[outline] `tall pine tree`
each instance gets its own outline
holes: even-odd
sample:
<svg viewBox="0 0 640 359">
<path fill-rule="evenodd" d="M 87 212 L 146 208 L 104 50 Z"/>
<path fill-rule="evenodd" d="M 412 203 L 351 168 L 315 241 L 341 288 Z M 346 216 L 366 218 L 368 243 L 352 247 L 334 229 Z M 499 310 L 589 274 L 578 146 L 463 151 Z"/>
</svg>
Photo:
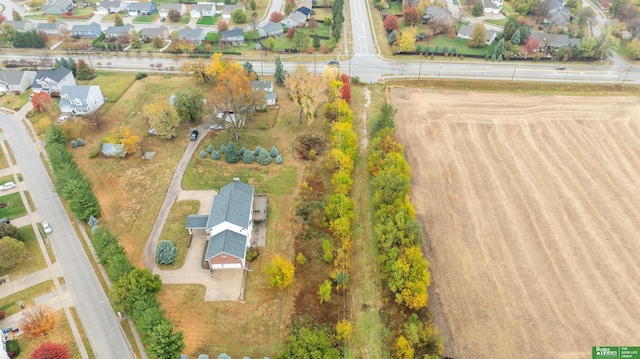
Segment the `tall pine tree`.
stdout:
<svg viewBox="0 0 640 359">
<path fill-rule="evenodd" d="M 275 62 L 275 68 L 274 77 L 275 83 L 279 85 L 283 85 L 285 80 L 286 74 L 279 56 L 277 56 Z"/>
</svg>

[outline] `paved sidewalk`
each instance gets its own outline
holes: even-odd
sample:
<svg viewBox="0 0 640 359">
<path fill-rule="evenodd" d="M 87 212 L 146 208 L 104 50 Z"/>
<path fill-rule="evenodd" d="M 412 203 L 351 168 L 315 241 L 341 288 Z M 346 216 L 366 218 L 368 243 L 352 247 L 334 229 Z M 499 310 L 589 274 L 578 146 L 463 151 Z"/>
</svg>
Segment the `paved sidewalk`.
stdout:
<svg viewBox="0 0 640 359">
<path fill-rule="evenodd" d="M 0 299 L 8 296 L 14 293 L 18 292 L 54 278 L 61 277 L 62 275 L 56 262 L 49 267 L 13 280 L 9 279 L 4 284 L 0 285 Z"/>
<path fill-rule="evenodd" d="M 73 300 L 69 291 L 63 284 L 59 290 L 53 291 L 39 297 L 35 298 L 35 303 L 44 305 L 51 309 L 53 312 L 73 306 Z M 7 317 L 2 321 L 2 329 L 9 328 L 15 329 L 20 327 L 20 322 L 24 316 L 22 311 Z M 22 333 L 18 331 L 18 336 Z M 28 308 L 24 310 L 30 309 Z"/>
</svg>

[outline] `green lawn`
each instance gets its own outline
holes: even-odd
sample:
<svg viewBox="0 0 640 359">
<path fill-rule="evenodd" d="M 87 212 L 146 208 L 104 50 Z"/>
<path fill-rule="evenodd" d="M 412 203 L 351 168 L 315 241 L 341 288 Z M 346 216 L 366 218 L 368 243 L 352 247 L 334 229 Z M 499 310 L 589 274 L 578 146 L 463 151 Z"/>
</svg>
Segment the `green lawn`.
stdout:
<svg viewBox="0 0 640 359">
<path fill-rule="evenodd" d="M 26 245 L 27 257 L 20 262 L 17 267 L 10 271 L 0 271 L 0 277 L 9 274 L 11 279 L 14 280 L 25 275 L 33 273 L 46 267 L 46 263 L 32 226 L 30 225 L 18 229 L 23 241 Z"/>
<path fill-rule="evenodd" d="M 11 194 L 2 196 L 0 198 L 0 203 L 8 203 L 7 207 L 0 209 L 0 218 L 5 218 L 13 219 L 18 218 L 23 216 L 27 214 L 24 202 L 23 204 L 19 191 Z"/>
<path fill-rule="evenodd" d="M 0 97 L 0 106 L 15 110 L 20 108 L 26 104 L 29 100 L 31 94 L 30 90 L 18 95 L 12 93 L 8 93 Z"/>
<path fill-rule="evenodd" d="M 467 40 L 455 37 L 451 39 L 447 36 L 439 36 L 432 39 L 429 43 L 423 42 L 418 43 L 424 52 L 425 47 L 429 46 L 433 52 L 436 46 L 440 47 L 439 48 L 439 53 L 442 53 L 442 48 L 446 45 L 450 52 L 453 47 L 457 48 L 456 49 L 458 54 L 463 55 L 471 54 L 472 55 L 483 55 L 486 50 L 490 55 L 493 51 L 493 49 L 497 43 L 495 40 L 491 45 L 480 48 L 471 48 L 467 46 Z"/>
<path fill-rule="evenodd" d="M 198 19 L 196 24 L 199 25 L 213 25 L 217 24 L 218 21 L 221 16 L 220 14 L 216 14 L 216 15 L 212 17 L 210 16 L 202 17 Z"/>
<path fill-rule="evenodd" d="M 184 264 L 187 251 L 187 245 L 190 237 L 189 232 L 185 229 L 186 217 L 191 214 L 197 214 L 200 206 L 200 201 L 190 200 L 192 201 L 181 201 L 174 203 L 167 219 L 164 224 L 160 238 L 162 240 L 170 240 L 178 249 L 177 257 L 174 263 L 167 265 L 158 265 L 160 269 L 180 269 Z"/>
<path fill-rule="evenodd" d="M 389 14 L 396 14 L 394 15 L 402 14 L 403 12 L 402 6 L 402 2 L 400 1 L 390 1 L 388 2 L 389 6 L 387 10 Z"/>
<path fill-rule="evenodd" d="M 183 17 L 182 15 L 181 22 L 183 24 L 188 24 L 191 19 L 191 17 L 189 13 L 186 13 Z"/>
<path fill-rule="evenodd" d="M 627 46 L 630 42 L 622 42 L 622 40 L 616 48 L 616 51 L 620 56 L 624 58 L 628 61 L 635 61 L 631 59 L 632 55 Z"/>
<path fill-rule="evenodd" d="M 151 23 L 155 21 L 159 18 L 159 14 L 155 13 L 151 15 L 144 15 L 136 16 L 133 20 L 132 22 L 135 23 Z"/>
<path fill-rule="evenodd" d="M 40 296 L 53 291 L 55 287 L 52 280 L 49 280 L 5 297 L 0 300 L 0 310 L 5 311 L 7 317 L 8 316 L 18 313 L 20 310 L 20 305 L 16 302 L 23 301 L 24 306 L 29 306 L 33 304 L 36 297 Z"/>
<path fill-rule="evenodd" d="M 508 19 L 506 18 L 498 20 L 491 19 L 488 19 L 484 20 L 484 22 L 495 25 L 504 27 Z"/>
<path fill-rule="evenodd" d="M 99 85 L 104 96 L 111 102 L 117 101 L 128 89 L 135 80 L 135 73 L 119 72 L 103 71 L 105 72 L 98 72 L 98 76 L 91 80 L 87 81 L 83 81 L 79 80 L 77 81 L 79 85 Z"/>
</svg>

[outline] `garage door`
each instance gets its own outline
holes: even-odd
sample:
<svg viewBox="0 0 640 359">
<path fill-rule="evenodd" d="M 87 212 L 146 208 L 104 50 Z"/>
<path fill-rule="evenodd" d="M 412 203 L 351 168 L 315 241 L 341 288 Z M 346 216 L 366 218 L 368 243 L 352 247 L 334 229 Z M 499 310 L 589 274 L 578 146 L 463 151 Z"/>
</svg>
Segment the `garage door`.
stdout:
<svg viewBox="0 0 640 359">
<path fill-rule="evenodd" d="M 221 264 L 210 264 L 212 270 L 213 269 L 222 269 L 223 267 L 223 265 Z"/>
<path fill-rule="evenodd" d="M 223 264 L 223 268 L 227 269 L 236 268 L 242 268 L 241 264 L 239 263 L 234 263 L 230 264 Z"/>
</svg>

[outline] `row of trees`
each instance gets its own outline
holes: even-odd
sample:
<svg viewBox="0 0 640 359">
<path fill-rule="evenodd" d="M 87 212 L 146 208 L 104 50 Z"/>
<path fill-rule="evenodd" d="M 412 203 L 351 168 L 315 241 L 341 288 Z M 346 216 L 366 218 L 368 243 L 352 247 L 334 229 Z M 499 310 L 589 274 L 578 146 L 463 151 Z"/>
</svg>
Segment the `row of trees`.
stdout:
<svg viewBox="0 0 640 359">
<path fill-rule="evenodd" d="M 332 6 L 332 14 L 331 33 L 331 37 L 335 40 L 336 44 L 340 39 L 344 21 L 345 21 L 344 14 L 344 0 L 335 0 Z"/>
<path fill-rule="evenodd" d="M 394 345 L 395 358 L 413 358 L 417 353 L 420 358 L 424 355 L 443 355 L 442 345 L 436 331 L 428 321 L 419 320 L 418 316 L 427 305 L 428 294 L 427 290 L 430 283 L 430 274 L 428 270 L 428 263 L 424 258 L 420 246 L 422 240 L 420 226 L 415 219 L 415 211 L 409 200 L 411 175 L 409 166 L 404 157 L 403 147 L 396 139 L 393 120 L 397 110 L 390 105 L 384 104 L 379 115 L 374 121 L 374 128 L 368 165 L 372 178 L 374 221 L 374 233 L 378 247 L 381 275 L 395 297 L 395 301 L 407 311 L 416 315 L 400 329 Z"/>
</svg>

